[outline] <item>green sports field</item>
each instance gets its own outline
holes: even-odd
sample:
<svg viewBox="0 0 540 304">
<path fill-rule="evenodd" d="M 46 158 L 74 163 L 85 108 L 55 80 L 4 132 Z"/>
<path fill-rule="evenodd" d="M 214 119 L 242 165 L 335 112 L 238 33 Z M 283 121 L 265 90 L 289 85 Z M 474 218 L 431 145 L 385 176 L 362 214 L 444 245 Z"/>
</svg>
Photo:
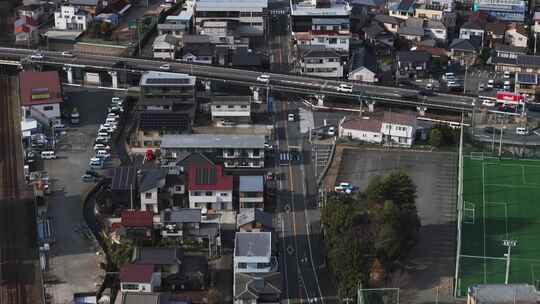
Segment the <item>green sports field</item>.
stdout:
<svg viewBox="0 0 540 304">
<path fill-rule="evenodd" d="M 463 206 L 461 216 L 461 248 L 458 260 L 457 292 L 458 296 L 466 295 L 467 287 L 473 284 L 492 283 L 505 283 L 506 261 L 505 255 L 508 249 L 503 244 L 503 240 L 517 240 L 517 245 L 512 247 L 510 264 L 509 283 L 527 283 L 540 286 L 540 161 L 522 160 L 499 160 L 495 158 L 470 157 L 465 156 L 463 160 Z"/>
</svg>

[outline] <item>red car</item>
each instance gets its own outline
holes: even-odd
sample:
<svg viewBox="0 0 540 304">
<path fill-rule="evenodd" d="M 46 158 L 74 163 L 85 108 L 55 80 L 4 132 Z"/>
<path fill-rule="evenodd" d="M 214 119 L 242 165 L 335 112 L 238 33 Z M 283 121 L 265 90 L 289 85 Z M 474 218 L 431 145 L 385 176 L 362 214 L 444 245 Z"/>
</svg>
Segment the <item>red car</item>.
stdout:
<svg viewBox="0 0 540 304">
<path fill-rule="evenodd" d="M 145 152 L 145 161 L 150 161 L 154 160 L 155 156 L 153 150 L 150 149 Z"/>
</svg>

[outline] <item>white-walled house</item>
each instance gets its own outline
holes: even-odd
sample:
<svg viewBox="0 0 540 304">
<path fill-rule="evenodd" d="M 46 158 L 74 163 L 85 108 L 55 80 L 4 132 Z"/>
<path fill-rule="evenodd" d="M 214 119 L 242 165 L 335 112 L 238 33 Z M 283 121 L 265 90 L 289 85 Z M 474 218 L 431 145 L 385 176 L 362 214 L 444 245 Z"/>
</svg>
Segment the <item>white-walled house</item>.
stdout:
<svg viewBox="0 0 540 304">
<path fill-rule="evenodd" d="M 159 287 L 161 284 L 161 278 L 160 273 L 154 271 L 154 265 L 144 264 L 126 264 L 121 267 L 119 275 L 121 291 L 123 293 L 137 292 L 138 293 L 149 293 L 153 292 L 155 288 Z"/>
<path fill-rule="evenodd" d="M 381 143 L 382 141 L 381 127 L 382 123 L 379 119 L 366 117 L 353 117 L 351 118 L 345 118 L 341 123 L 339 129 L 339 136 L 343 138 L 349 138 L 359 140 L 370 143 Z"/>
<path fill-rule="evenodd" d="M 312 46 L 299 46 L 300 54 L 301 52 L 299 66 L 301 74 L 313 76 L 333 78 L 339 78 L 343 77 L 343 64 L 341 60 L 341 55 L 339 54 L 333 49 L 328 48 L 322 45 L 316 45 Z"/>
<path fill-rule="evenodd" d="M 507 44 L 517 47 L 527 47 L 528 43 L 528 29 L 521 25 L 513 24 L 506 31 L 504 37 L 504 42 Z"/>
<path fill-rule="evenodd" d="M 234 273 L 265 273 L 273 271 L 277 265 L 276 259 L 272 254 L 272 239 L 271 232 L 237 232 L 235 236 L 234 259 L 233 264 Z"/>
<path fill-rule="evenodd" d="M 141 210 L 146 211 L 151 211 L 155 214 L 159 213 L 158 206 L 159 200 L 158 198 L 160 190 L 165 186 L 166 175 L 166 171 L 161 169 L 151 169 L 153 170 L 142 171 L 139 177 L 138 185 L 139 189 L 141 206 Z"/>
<path fill-rule="evenodd" d="M 54 13 L 54 20 L 56 29 L 65 30 L 76 30 L 83 31 L 87 30 L 89 24 L 92 20 L 92 17 L 85 11 L 73 6 L 62 5 L 59 10 Z"/>
<path fill-rule="evenodd" d="M 417 125 L 416 114 L 412 112 L 407 112 L 403 113 L 397 112 L 385 112 L 382 119 L 381 131 L 383 138 L 384 145 L 411 147 L 414 142 L 414 139 Z"/>
<path fill-rule="evenodd" d="M 27 117 L 32 116 L 41 123 L 45 124 L 52 119 L 60 118 L 61 114 L 60 108 L 63 101 L 62 92 L 60 84 L 60 79 L 57 71 L 36 72 L 30 71 L 24 71 L 19 74 L 20 92 L 21 100 L 23 111 L 23 117 Z"/>
<path fill-rule="evenodd" d="M 152 45 L 153 51 L 153 57 L 155 58 L 172 60 L 176 59 L 176 55 L 180 48 L 180 44 L 181 38 L 176 37 L 170 34 L 163 35 L 157 36 Z"/>
<path fill-rule="evenodd" d="M 233 176 L 228 176 L 223 174 L 223 166 L 216 164 L 206 157 L 200 156 L 188 164 L 187 171 L 188 181 L 189 203 L 190 208 L 205 208 L 208 210 L 233 210 Z"/>
</svg>

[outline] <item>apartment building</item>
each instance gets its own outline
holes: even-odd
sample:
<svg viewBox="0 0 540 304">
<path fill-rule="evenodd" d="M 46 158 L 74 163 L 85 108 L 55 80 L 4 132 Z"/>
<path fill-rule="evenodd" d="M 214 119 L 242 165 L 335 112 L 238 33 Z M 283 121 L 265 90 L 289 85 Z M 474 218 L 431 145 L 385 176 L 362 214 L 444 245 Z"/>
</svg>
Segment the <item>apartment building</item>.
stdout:
<svg viewBox="0 0 540 304">
<path fill-rule="evenodd" d="M 239 209 L 248 208 L 257 208 L 262 210 L 264 207 L 264 176 L 239 176 Z"/>
<path fill-rule="evenodd" d="M 70 6 L 62 5 L 54 14 L 55 29 L 66 30 L 71 30 L 86 31 L 89 25 L 93 18 L 85 11 L 78 8 L 74 6 Z"/>
<path fill-rule="evenodd" d="M 180 38 L 186 33 L 190 33 L 192 29 L 193 25 L 194 9 L 194 1 L 186 1 L 185 5 L 179 14 L 175 15 L 171 15 L 167 16 L 164 22 L 157 25 L 159 35 L 169 34 Z"/>
<path fill-rule="evenodd" d="M 473 7 L 473 11 L 477 12 L 481 12 L 494 17 L 501 21 L 514 22 L 524 22 L 527 11 L 527 2 L 522 0 L 479 0 L 474 2 Z"/>
<path fill-rule="evenodd" d="M 330 78 L 342 78 L 344 72 L 342 59 L 340 54 L 334 50 L 321 45 L 317 45 L 315 46 L 305 46 L 299 47 L 300 58 L 298 64 L 299 72 L 304 75 L 315 76 Z"/>
<path fill-rule="evenodd" d="M 264 168 L 265 148 L 265 135 L 242 135 L 220 134 L 203 134 L 175 135 L 167 134 L 162 136 L 161 148 L 162 156 L 169 159 L 176 160 L 186 153 L 199 152 L 212 155 L 216 159 L 223 162 L 224 168 Z"/>
<path fill-rule="evenodd" d="M 251 120 L 251 96 L 216 96 L 212 98 L 211 109 L 211 116 L 213 121 L 218 122 L 229 121 L 233 123 L 249 123 Z"/>
<path fill-rule="evenodd" d="M 235 275 L 239 273 L 265 273 L 273 271 L 277 268 L 277 261 L 275 257 L 272 253 L 272 232 L 237 232 L 235 236 L 235 242 L 233 267 Z"/>
</svg>

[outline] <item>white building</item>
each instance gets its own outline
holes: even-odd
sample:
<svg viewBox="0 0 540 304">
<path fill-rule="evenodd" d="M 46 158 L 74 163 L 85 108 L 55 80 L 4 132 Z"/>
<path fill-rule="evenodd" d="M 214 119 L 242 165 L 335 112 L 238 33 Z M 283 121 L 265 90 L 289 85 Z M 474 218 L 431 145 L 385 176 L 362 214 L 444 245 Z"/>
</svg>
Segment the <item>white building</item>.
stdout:
<svg viewBox="0 0 540 304">
<path fill-rule="evenodd" d="M 59 10 L 54 13 L 55 28 L 62 30 L 74 30 L 85 31 L 92 20 L 92 17 L 86 12 L 78 8 L 71 6 L 62 5 Z"/>
<path fill-rule="evenodd" d="M 169 34 L 161 35 L 156 38 L 153 43 L 153 57 L 156 58 L 172 60 L 176 59 L 176 55 L 180 48 L 180 38 L 174 36 Z"/>
<path fill-rule="evenodd" d="M 212 120 L 216 121 L 221 120 L 227 120 L 231 121 L 235 123 L 249 123 L 251 120 L 251 96 L 216 96 L 212 98 L 211 109 L 211 114 Z"/>
<path fill-rule="evenodd" d="M 189 33 L 193 25 L 194 5 L 193 1 L 186 1 L 182 10 L 178 15 L 171 15 L 167 16 L 164 22 L 157 25 L 159 35 L 163 35 L 168 34 L 178 37 L 182 37 L 185 33 Z"/>
<path fill-rule="evenodd" d="M 339 127 L 339 136 L 343 138 L 348 138 L 352 139 L 359 140 L 370 143 L 381 143 L 382 141 L 381 127 L 382 123 L 379 119 L 366 117 L 354 117 L 350 118 L 347 118 L 342 121 Z"/>
<path fill-rule="evenodd" d="M 507 44 L 517 47 L 527 47 L 528 43 L 528 29 L 524 27 L 521 25 L 513 24 L 506 30 L 504 38 L 504 42 Z"/>
<path fill-rule="evenodd" d="M 343 77 L 343 63 L 341 60 L 341 56 L 335 50 L 327 48 L 323 46 L 309 46 L 300 50 L 301 54 L 299 65 L 300 73 L 306 75 L 333 78 L 339 78 Z"/>
<path fill-rule="evenodd" d="M 264 207 L 264 176 L 240 176 L 239 181 L 239 209 L 248 208 L 257 208 L 262 210 Z"/>
<path fill-rule="evenodd" d="M 201 33 L 205 26 L 204 22 L 227 21 L 231 27 L 236 29 L 236 36 L 262 36 L 265 32 L 265 11 L 268 6 L 268 0 L 197 0 L 195 4 L 195 22 L 197 33 Z"/>
<path fill-rule="evenodd" d="M 149 293 L 153 292 L 155 288 L 159 287 L 161 284 L 161 276 L 159 272 L 154 272 L 154 265 L 148 264 L 125 264 L 120 270 L 119 277 L 120 281 L 121 293 L 131 293 L 135 292 L 140 293 Z"/>
<path fill-rule="evenodd" d="M 152 211 L 155 215 L 159 212 L 158 208 L 158 204 L 159 200 L 158 198 L 160 190 L 165 186 L 165 182 L 166 172 L 160 169 L 153 169 L 151 170 L 144 171 L 140 174 L 138 182 L 141 206 L 141 210 L 146 211 Z"/>
<path fill-rule="evenodd" d="M 233 177 L 228 175 L 223 175 L 223 167 L 210 161 L 209 159 L 204 159 L 202 162 L 190 164 L 187 171 L 188 178 L 189 208 L 205 208 L 208 210 L 233 210 Z"/>
<path fill-rule="evenodd" d="M 381 131 L 383 138 L 383 142 L 385 145 L 411 147 L 414 142 L 417 124 L 416 118 L 416 114 L 412 112 L 403 113 L 395 112 L 385 112 L 382 120 Z"/>
<path fill-rule="evenodd" d="M 272 239 L 271 232 L 237 232 L 235 236 L 234 259 L 233 263 L 234 274 L 241 273 L 267 273 L 272 271 L 277 265 L 276 259 L 272 254 Z"/>
</svg>

